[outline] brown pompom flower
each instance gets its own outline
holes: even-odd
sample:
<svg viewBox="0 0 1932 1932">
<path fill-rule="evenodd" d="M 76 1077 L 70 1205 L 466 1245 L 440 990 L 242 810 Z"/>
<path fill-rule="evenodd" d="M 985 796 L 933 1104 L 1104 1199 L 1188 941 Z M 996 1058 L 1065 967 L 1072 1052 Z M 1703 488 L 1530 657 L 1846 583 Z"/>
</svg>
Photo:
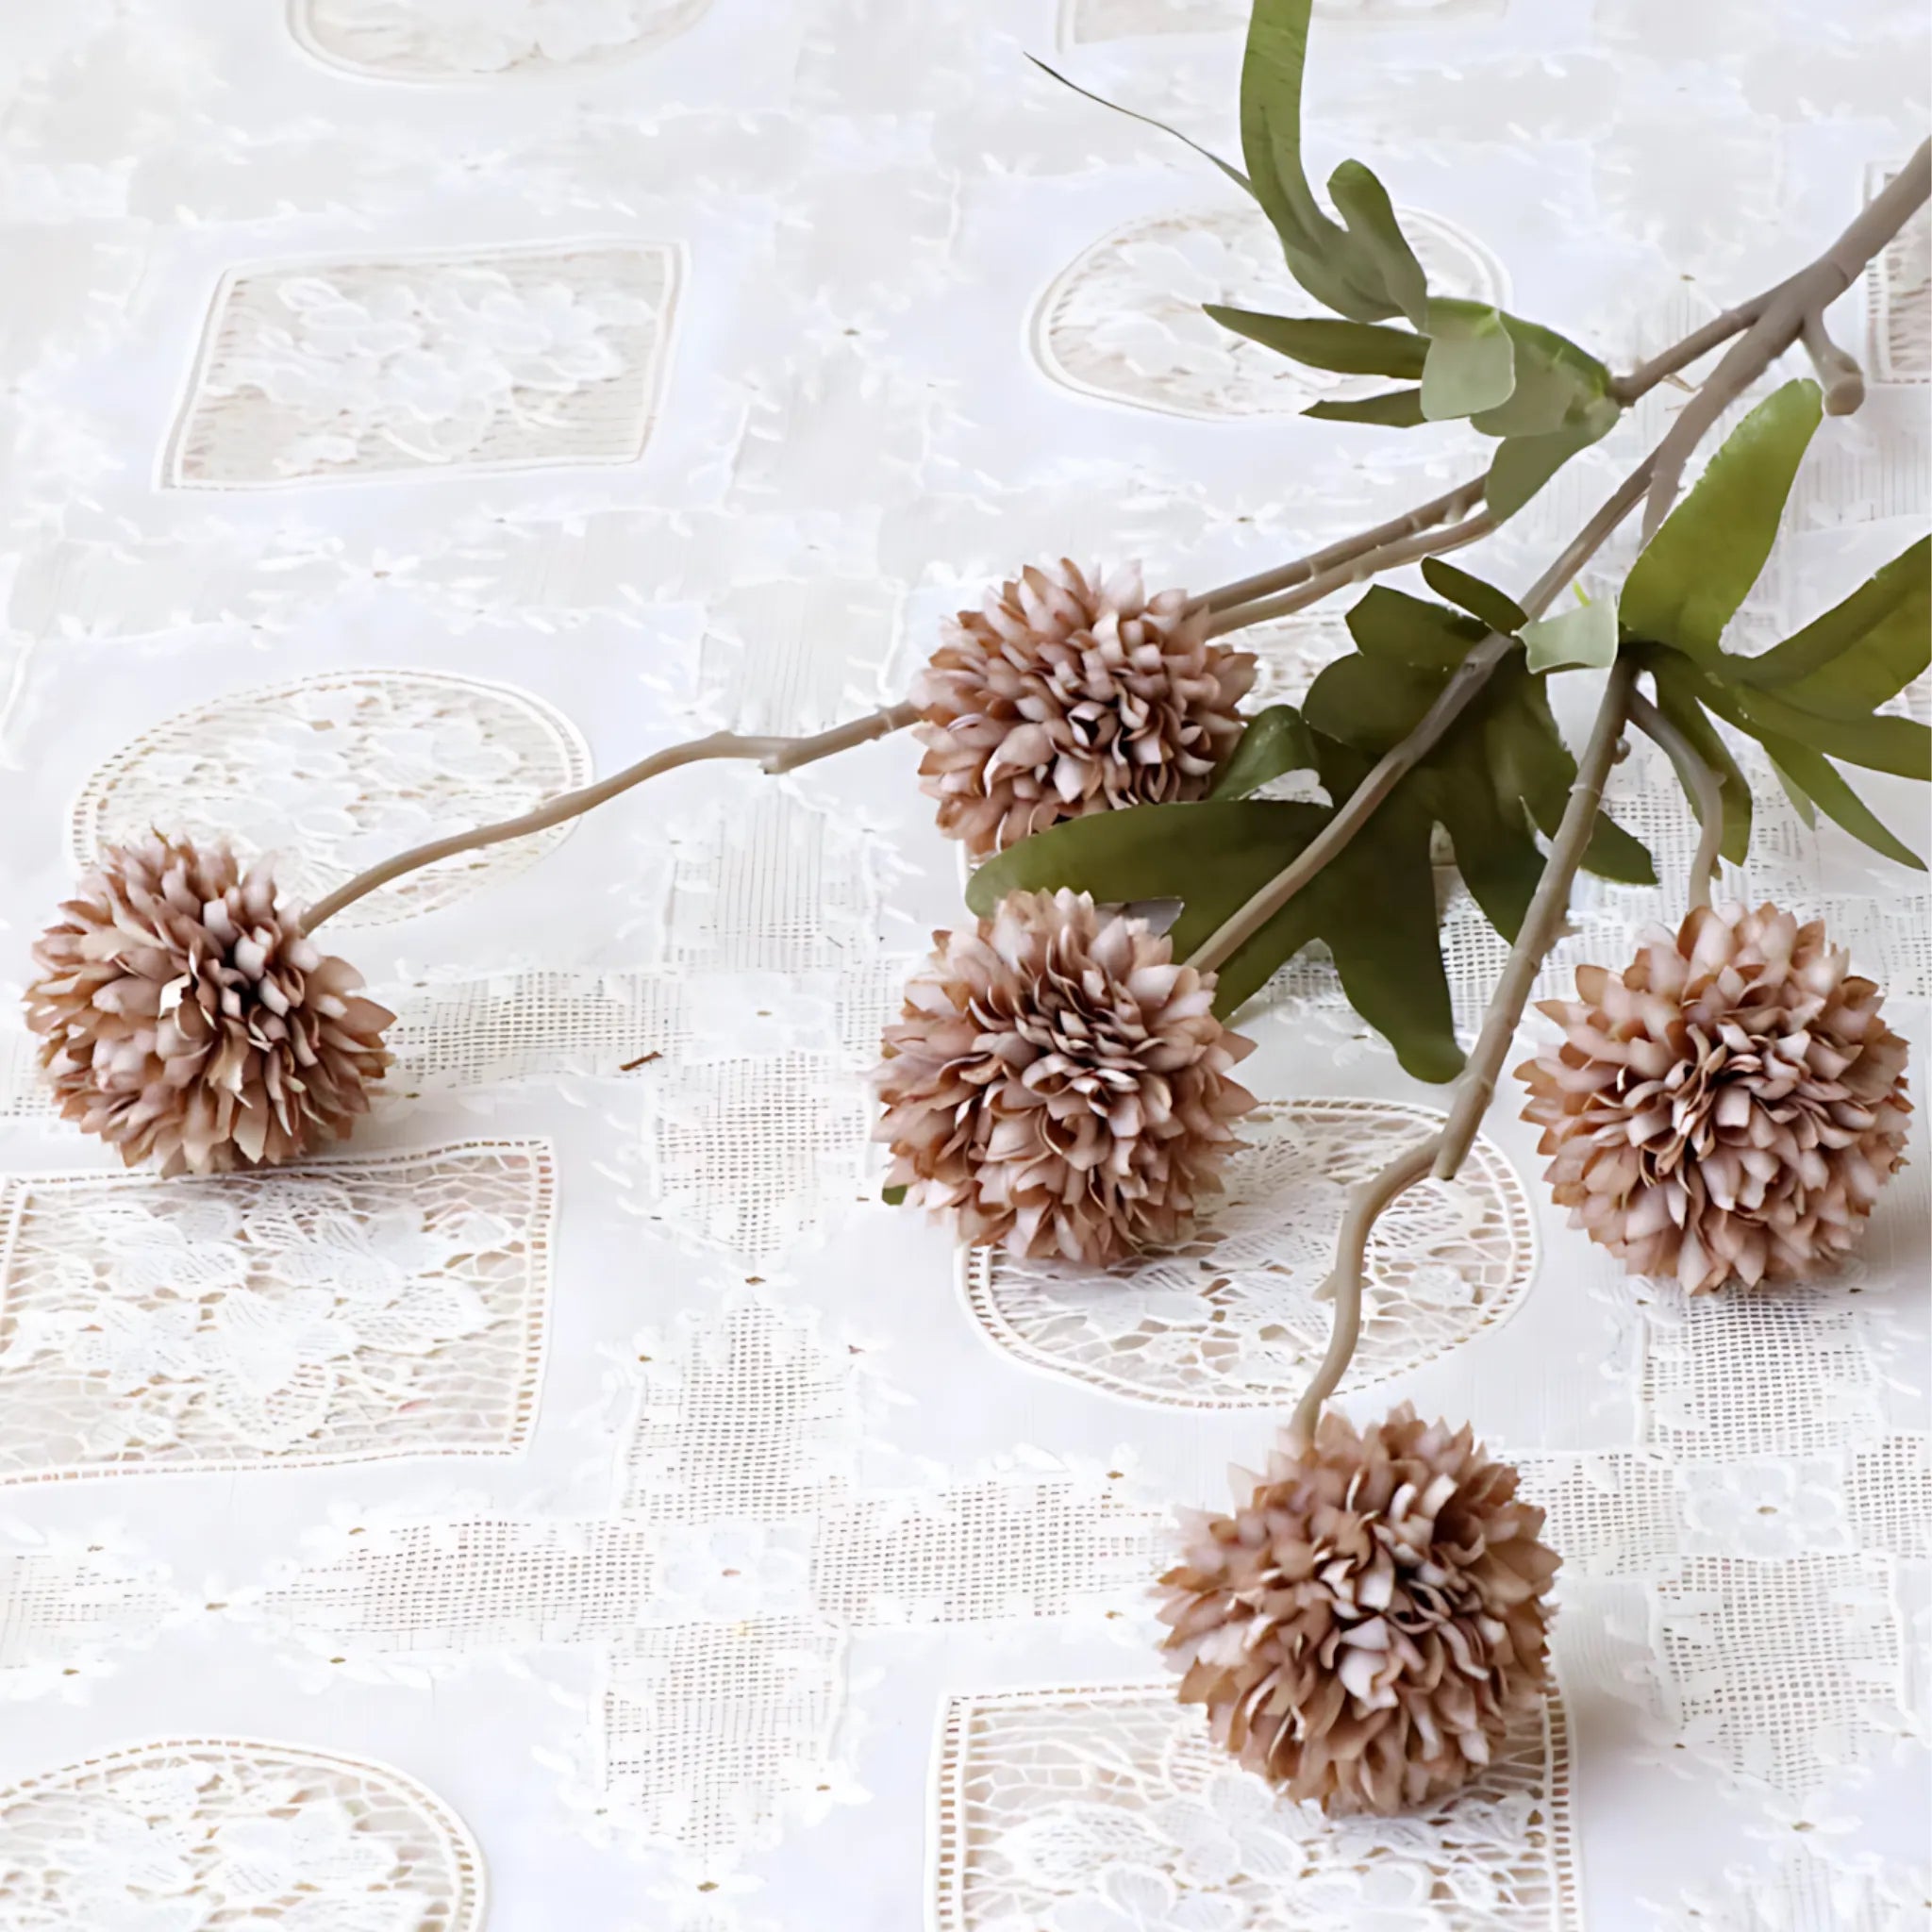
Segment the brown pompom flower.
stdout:
<svg viewBox="0 0 1932 1932">
<path fill-rule="evenodd" d="M 920 768 L 923 790 L 940 801 L 939 826 L 978 855 L 999 850 L 1058 821 L 1117 807 L 1198 799 L 1241 732 L 1235 707 L 1254 683 L 1256 658 L 1208 641 L 1206 609 L 1189 613 L 1187 593 L 1174 589 L 1147 597 L 1137 564 L 1103 580 L 1064 560 L 1055 569 L 1031 568 L 945 625 L 941 645 L 914 683 L 911 695 L 924 713 L 916 733 L 928 749 Z"/>
<path fill-rule="evenodd" d="M 1390 1812 L 1424 1806 L 1479 1773 L 1513 1717 L 1537 1707 L 1545 1693 L 1547 1609 L 1543 1597 L 1560 1559 L 1539 1541 L 1544 1512 L 1516 1500 L 1517 1471 L 1488 1458 L 1470 1432 L 1421 1422 L 1407 1404 L 1360 1434 L 1333 1409 L 1322 1416 L 1312 1446 L 1298 1454 L 1282 1447 L 1233 1516 L 1188 1514 L 1181 1560 L 1161 1578 L 1169 1659 L 1184 1673 L 1179 1700 L 1207 1707 L 1214 1739 L 1296 1800 L 1317 1800 L 1328 1813 Z"/>
<path fill-rule="evenodd" d="M 1593 966 L 1577 970 L 1578 1000 L 1544 1002 L 1540 1009 L 1561 1024 L 1565 1041 L 1518 1070 L 1531 1092 L 1524 1117 L 1541 1126 L 1554 1198 L 1587 1233 L 1641 1275 L 1672 1275 L 1691 1294 L 1796 1279 L 1824 1270 L 1854 1245 L 1881 1187 L 1901 1163 L 1907 1131 L 1907 1044 L 1880 1017 L 1882 996 L 1873 982 L 1849 975 L 1849 955 L 1826 942 L 1821 923 L 1805 924 L 1769 905 L 1692 910 L 1675 936 L 1655 928 L 1621 975 Z"/>
<path fill-rule="evenodd" d="M 33 951 L 40 974 L 25 991 L 28 1025 L 43 1039 L 39 1054 L 62 1114 L 118 1147 L 127 1165 L 157 1156 L 164 1174 L 213 1173 L 281 1162 L 347 1134 L 391 1058 L 380 1040 L 393 1014 L 358 993 L 362 978 L 342 959 L 324 956 L 277 906 L 266 863 L 245 874 L 226 846 L 204 849 L 152 835 L 134 846 L 108 849 Z"/>
<path fill-rule="evenodd" d="M 885 1029 L 884 1058 L 874 1076 L 886 1108 L 874 1138 L 889 1142 L 895 1158 L 890 1179 L 917 1205 L 954 1211 L 964 1241 L 1001 1244 L 1018 1254 L 1104 1265 L 1143 1247 L 1179 1240 L 1204 1197 L 1219 1191 L 1219 1167 L 1235 1140 L 1230 1125 L 1256 1104 L 1228 1073 L 1253 1043 L 1225 1030 L 1211 1009 L 1214 977 L 1173 961 L 1170 942 L 1139 920 L 1097 910 L 1089 896 L 1065 891 L 1008 894 L 975 931 L 936 934 L 936 955 L 908 987 L 901 1018 Z"/>
</svg>

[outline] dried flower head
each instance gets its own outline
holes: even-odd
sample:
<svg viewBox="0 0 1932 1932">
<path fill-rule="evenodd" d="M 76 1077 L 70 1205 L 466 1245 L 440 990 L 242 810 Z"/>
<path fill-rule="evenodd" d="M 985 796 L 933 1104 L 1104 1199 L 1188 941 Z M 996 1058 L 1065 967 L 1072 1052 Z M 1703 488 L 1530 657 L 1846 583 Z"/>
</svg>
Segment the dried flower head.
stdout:
<svg viewBox="0 0 1932 1932">
<path fill-rule="evenodd" d="M 1147 597 L 1137 564 L 1102 580 L 1063 560 L 1056 569 L 1031 567 L 987 597 L 981 611 L 963 611 L 946 624 L 940 647 L 913 685 L 912 699 L 924 711 L 916 732 L 928 750 L 920 767 L 923 788 L 940 802 L 939 824 L 978 855 L 1001 849 L 1058 821 L 1123 806 L 1198 799 L 1241 733 L 1235 707 L 1254 682 L 1256 658 L 1208 641 L 1206 609 L 1189 612 L 1187 593 L 1174 589 Z"/>
<path fill-rule="evenodd" d="M 1849 955 L 1826 942 L 1823 928 L 1771 907 L 1693 910 L 1674 936 L 1654 928 L 1621 975 L 1591 965 L 1577 971 L 1577 1000 L 1545 1002 L 1540 1009 L 1561 1024 L 1565 1041 L 1518 1070 L 1531 1092 L 1524 1117 L 1541 1126 L 1554 1198 L 1586 1232 L 1640 1274 L 1673 1275 L 1691 1294 L 1797 1279 L 1825 1269 L 1854 1245 L 1881 1187 L 1901 1163 L 1907 1131 L 1907 1043 L 1880 1017 L 1882 995 L 1873 982 L 1849 975 Z"/>
<path fill-rule="evenodd" d="M 1171 944 L 1138 919 L 1099 911 L 1084 893 L 1010 893 L 975 931 L 936 935 L 936 955 L 908 987 L 902 1016 L 886 1029 L 883 1062 L 875 1075 L 886 1111 L 874 1133 L 895 1155 L 890 1181 L 918 1205 L 953 1210 L 965 1241 L 1002 1244 L 1017 1254 L 1100 1264 L 1182 1237 L 1203 1198 L 1219 1191 L 1219 1166 L 1235 1141 L 1230 1124 L 1254 1108 L 1254 1098 L 1228 1075 L 1253 1043 L 1225 1030 L 1211 1009 L 1214 977 L 1173 961 Z"/>
<path fill-rule="evenodd" d="M 205 1174 L 281 1162 L 346 1135 L 390 1059 L 380 1038 L 394 1015 L 358 993 L 363 980 L 345 961 L 323 955 L 276 903 L 270 869 L 260 864 L 245 875 L 227 847 L 200 848 L 152 834 L 136 845 L 108 849 L 33 951 L 40 974 L 25 991 L 28 1024 L 43 1039 L 39 1055 L 62 1113 L 118 1147 L 127 1165 L 156 1156 L 164 1174 Z"/>
<path fill-rule="evenodd" d="M 1308 1449 L 1280 1448 L 1233 1515 L 1187 1516 L 1181 1560 L 1161 1578 L 1169 1659 L 1184 1672 L 1179 1699 L 1207 1707 L 1214 1738 L 1254 1772 L 1331 1813 L 1389 1812 L 1424 1806 L 1475 1775 L 1514 1717 L 1538 1707 L 1546 1690 L 1546 1591 L 1560 1559 L 1539 1541 L 1544 1512 L 1516 1500 L 1517 1471 L 1489 1459 L 1469 1430 L 1422 1423 L 1407 1404 L 1360 1434 L 1337 1411 L 1325 1412 Z"/>
</svg>

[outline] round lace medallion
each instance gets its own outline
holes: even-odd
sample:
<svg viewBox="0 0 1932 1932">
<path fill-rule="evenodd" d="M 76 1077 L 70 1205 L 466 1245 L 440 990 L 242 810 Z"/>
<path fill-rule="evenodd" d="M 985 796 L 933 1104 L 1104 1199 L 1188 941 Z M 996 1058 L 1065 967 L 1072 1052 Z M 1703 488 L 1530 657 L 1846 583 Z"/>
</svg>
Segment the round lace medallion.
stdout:
<svg viewBox="0 0 1932 1932">
<path fill-rule="evenodd" d="M 1032 1367 L 1147 1404 L 1199 1408 L 1275 1407 L 1297 1397 L 1327 1344 L 1332 1312 L 1314 1293 L 1328 1273 L 1346 1190 L 1442 1122 L 1435 1110 L 1383 1101 L 1304 1100 L 1265 1105 L 1241 1127 L 1247 1146 L 1228 1160 L 1225 1194 L 1187 1246 L 1095 1271 L 1016 1258 L 997 1249 L 972 1249 L 963 1259 L 963 1291 L 973 1316 L 997 1347 Z M 1372 1241 L 1361 1339 L 1343 1391 L 1407 1374 L 1511 1313 L 1532 1276 L 1536 1250 L 1530 1207 L 1521 1179 L 1498 1147 L 1480 1138 L 1457 1181 L 1413 1187 L 1383 1215 Z"/>
<path fill-rule="evenodd" d="M 275 854 L 280 891 L 292 904 L 311 903 L 370 864 L 427 841 L 522 813 L 589 778 L 589 747 L 570 721 L 529 692 L 440 673 L 380 671 L 329 674 L 229 695 L 165 720 L 94 771 L 75 808 L 71 835 L 76 858 L 89 867 L 103 847 L 137 839 L 155 827 L 202 840 L 228 840 L 242 855 Z M 345 928 L 387 924 L 446 907 L 487 884 L 516 875 L 570 834 L 568 824 L 524 839 L 457 856 L 393 882 L 345 910 L 335 924 Z"/>
<path fill-rule="evenodd" d="M 1402 386 L 1391 378 L 1347 376 L 1307 368 L 1225 329 L 1202 310 L 1209 303 L 1291 316 L 1326 313 L 1289 276 L 1274 232 L 1258 208 L 1223 206 L 1136 220 L 1095 242 L 1058 276 L 1040 302 L 1032 323 L 1033 353 L 1050 377 L 1077 391 L 1169 414 L 1213 420 L 1298 413 L 1321 399 L 1373 393 Z M 1508 283 L 1501 264 L 1463 231 L 1438 216 L 1404 209 L 1402 221 L 1436 293 L 1491 302 L 1504 300 Z"/>
<path fill-rule="evenodd" d="M 315 1928 L 434 1927 L 437 1932 L 480 1932 L 484 1915 L 484 1868 L 475 1841 L 461 1821 L 426 1788 L 388 1765 L 249 1739 L 195 1739 L 153 1742 L 92 1757 L 0 1790 L 0 1920 L 13 1932 L 59 1932 L 140 1925 L 182 1932 L 202 1926 L 266 1923 Z"/>
</svg>

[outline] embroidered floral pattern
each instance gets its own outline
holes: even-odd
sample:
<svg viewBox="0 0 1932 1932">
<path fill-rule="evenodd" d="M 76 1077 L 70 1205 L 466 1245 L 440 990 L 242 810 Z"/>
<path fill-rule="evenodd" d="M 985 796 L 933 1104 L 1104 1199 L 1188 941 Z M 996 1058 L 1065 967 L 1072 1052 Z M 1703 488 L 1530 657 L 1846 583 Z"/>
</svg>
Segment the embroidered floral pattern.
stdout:
<svg viewBox="0 0 1932 1932">
<path fill-rule="evenodd" d="M 325 262 L 235 271 L 219 287 L 185 410 L 171 444 L 165 474 L 175 488 L 251 486 L 457 466 L 490 468 L 633 460 L 648 430 L 677 280 L 677 257 L 665 247 L 588 246 L 406 259 Z"/>
<path fill-rule="evenodd" d="M 0 1482 L 58 1474 L 353 1460 L 402 1455 L 508 1453 L 526 1434 L 541 1344 L 551 1181 L 541 1144 L 477 1142 L 397 1158 L 355 1160 L 210 1180 L 155 1182 L 127 1177 L 42 1176 L 5 1183 L 8 1241 L 0 1271 Z"/>
<path fill-rule="evenodd" d="M 1247 1146 L 1228 1159 L 1225 1195 L 1186 1246 L 1094 1272 L 1017 1260 L 1000 1251 L 975 1250 L 963 1260 L 966 1301 L 995 1344 L 1029 1364 L 1139 1400 L 1191 1407 L 1273 1407 L 1293 1398 L 1326 1345 L 1330 1313 L 1315 1293 L 1327 1274 L 1346 1189 L 1429 1130 L 1438 1116 L 1395 1103 L 1298 1101 L 1265 1105 L 1241 1126 Z M 1362 1338 L 1344 1389 L 1360 1387 L 1416 1367 L 1509 1315 L 1535 1266 L 1532 1224 L 1522 1182 L 1497 1148 L 1481 1141 L 1458 1181 L 1412 1189 L 1383 1218 L 1371 1245 Z"/>
<path fill-rule="evenodd" d="M 590 777 L 589 751 L 575 725 L 528 692 L 437 673 L 396 670 L 324 675 L 234 693 L 165 719 L 94 771 L 75 808 L 71 836 L 77 863 L 91 866 L 102 848 L 141 837 L 153 824 L 201 841 L 229 840 L 243 856 L 275 853 L 280 890 L 292 904 L 311 903 L 366 866 L 422 842 L 523 812 Z M 529 868 L 571 833 L 568 823 L 532 837 L 457 856 L 382 888 L 339 916 L 341 928 L 394 922 L 435 909 Z"/>
<path fill-rule="evenodd" d="M 292 20 L 296 36 L 325 60 L 385 79 L 459 80 L 587 66 L 641 53 L 687 30 L 707 11 L 711 0 L 292 0 Z"/>
<path fill-rule="evenodd" d="M 0 1920 L 16 1932 L 202 1932 L 202 1928 L 265 1919 L 292 1932 L 480 1932 L 484 1913 L 481 1860 L 464 1825 L 425 1788 L 388 1766 L 247 1739 L 160 1741 L 95 1757 L 0 1790 Z"/>
</svg>

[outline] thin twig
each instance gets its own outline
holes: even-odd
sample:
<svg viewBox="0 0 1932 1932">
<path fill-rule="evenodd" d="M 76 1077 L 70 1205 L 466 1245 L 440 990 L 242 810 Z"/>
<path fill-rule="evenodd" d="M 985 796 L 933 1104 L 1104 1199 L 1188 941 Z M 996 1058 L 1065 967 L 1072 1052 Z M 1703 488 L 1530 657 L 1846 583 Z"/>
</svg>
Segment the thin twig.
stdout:
<svg viewBox="0 0 1932 1932">
<path fill-rule="evenodd" d="M 1377 1219 L 1398 1196 L 1424 1178 L 1452 1179 L 1470 1149 L 1535 977 L 1562 924 L 1572 884 L 1600 809 L 1602 791 L 1615 759 L 1631 693 L 1633 668 L 1626 659 L 1613 667 L 1574 785 L 1540 883 L 1489 1008 L 1481 1034 L 1443 1128 L 1403 1152 L 1351 1191 L 1337 1241 L 1335 1264 L 1321 1292 L 1334 1303 L 1334 1321 L 1327 1351 L 1291 1417 L 1287 1433 L 1290 1454 L 1311 1443 L 1323 1406 L 1340 1384 L 1358 1339 L 1368 1242 Z"/>
<path fill-rule="evenodd" d="M 1823 391 L 1823 408 L 1826 414 L 1840 417 L 1855 413 L 1864 403 L 1866 391 L 1864 375 L 1857 359 L 1830 338 L 1822 308 L 1807 309 L 1801 325 L 1801 340 L 1818 375 Z"/>
<path fill-rule="evenodd" d="M 1434 526 L 1464 517 L 1484 500 L 1487 475 L 1463 483 L 1401 516 L 1287 564 L 1220 587 L 1191 601 L 1216 611 L 1295 588 L 1357 558 Z"/>
<path fill-rule="evenodd" d="M 1626 375 L 1613 379 L 1608 387 L 1611 398 L 1626 406 L 1639 400 L 1656 387 L 1728 341 L 1756 321 L 1769 296 L 1769 291 L 1723 313 Z"/>
<path fill-rule="evenodd" d="M 1381 758 L 1341 806 L 1320 834 L 1272 882 L 1224 923 L 1191 956 L 1190 963 L 1204 971 L 1218 968 L 1260 929 L 1352 840 L 1395 786 L 1434 746 L 1484 685 L 1494 668 L 1517 648 L 1515 639 L 1494 631 L 1472 648 L 1417 725 Z M 1630 475 L 1531 589 L 1521 605 L 1527 618 L 1539 617 L 1641 498 L 1649 477 L 1648 458 Z"/>
<path fill-rule="evenodd" d="M 548 828 L 588 811 L 644 781 L 685 765 L 713 759 L 755 760 L 766 774 L 778 774 L 874 740 L 909 724 L 919 714 L 917 707 L 900 703 L 814 735 L 802 737 L 749 736 L 722 732 L 657 752 L 605 779 L 563 794 L 519 817 L 415 846 L 358 874 L 308 910 L 303 923 L 307 932 L 392 879 L 449 857 L 525 836 Z"/>
<path fill-rule="evenodd" d="M 1208 636 L 1217 637 L 1307 608 L 1340 590 L 1426 557 L 1444 554 L 1484 538 L 1496 528 L 1495 521 L 1485 512 L 1446 529 L 1424 529 L 1361 553 L 1294 588 L 1274 595 L 1218 608 L 1209 619 Z"/>
<path fill-rule="evenodd" d="M 1721 779 L 1682 731 L 1641 693 L 1633 691 L 1629 706 L 1629 721 L 1665 751 L 1693 803 L 1702 831 L 1687 881 L 1687 911 L 1709 907 L 1711 880 L 1716 875 L 1724 831 L 1724 809 Z"/>
<path fill-rule="evenodd" d="M 1311 1443 L 1323 1406 L 1340 1383 L 1358 1341 L 1368 1239 L 1377 1218 L 1395 1197 L 1427 1174 L 1439 1137 L 1434 1137 L 1406 1151 L 1374 1175 L 1351 1188 L 1338 1239 L 1336 1264 L 1320 1294 L 1334 1301 L 1334 1316 L 1329 1343 L 1322 1361 L 1294 1411 L 1287 1431 L 1291 1454 Z"/>
<path fill-rule="evenodd" d="M 1529 907 L 1490 1003 L 1479 1038 L 1457 1082 L 1432 1171 L 1438 1178 L 1452 1178 L 1465 1159 L 1486 1112 L 1536 977 L 1566 918 L 1571 890 L 1591 835 L 1629 708 L 1636 665 L 1624 656 L 1612 667 L 1561 821 Z"/>
<path fill-rule="evenodd" d="M 1687 405 L 1660 444 L 1641 530 L 1647 542 L 1674 503 L 1688 459 L 1729 406 L 1804 333 L 1808 319 L 1822 316 L 1932 194 L 1932 142 L 1923 142 L 1907 163 L 1815 261 L 1773 290 L 1757 318 L 1741 335 Z"/>
</svg>

